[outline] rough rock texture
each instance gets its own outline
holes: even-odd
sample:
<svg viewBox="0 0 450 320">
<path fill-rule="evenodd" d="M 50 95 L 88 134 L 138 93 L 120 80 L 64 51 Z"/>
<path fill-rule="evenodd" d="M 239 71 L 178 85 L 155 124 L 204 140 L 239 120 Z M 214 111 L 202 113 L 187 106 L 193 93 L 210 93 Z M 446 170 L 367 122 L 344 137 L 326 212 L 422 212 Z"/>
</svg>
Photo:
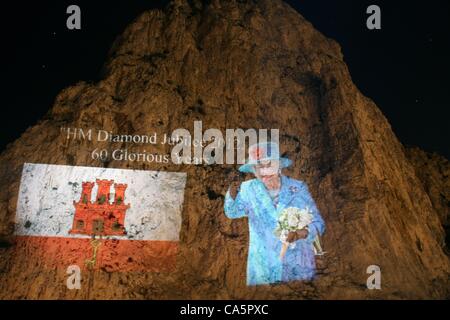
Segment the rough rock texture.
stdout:
<svg viewBox="0 0 450 320">
<path fill-rule="evenodd" d="M 450 243 L 448 242 L 450 229 L 450 162 L 445 158 L 435 153 L 427 153 L 415 147 L 406 149 L 406 155 L 414 166 L 417 175 L 421 181 L 427 194 L 428 194 L 434 208 L 439 216 L 441 223 L 447 231 L 447 252 L 450 247 Z"/>
<path fill-rule="evenodd" d="M 204 1 L 174 1 L 165 11 L 145 11 L 116 41 L 106 64 L 103 80 L 96 84 L 80 83 L 61 92 L 45 119 L 29 129 L 0 156 L 0 230 L 3 247 L 0 251 L 0 298 L 147 298 L 253 298 L 290 299 L 313 298 L 448 298 L 450 262 L 443 250 L 444 231 L 433 199 L 428 196 L 386 119 L 372 101 L 361 94 L 352 82 L 338 44 L 322 35 L 297 12 L 280 0 L 238 1 Z M 113 273 L 98 271 L 83 275 L 82 290 L 69 291 L 65 286 L 66 270 L 43 270 L 32 254 L 25 256 L 16 254 L 13 233 L 16 203 L 23 162 L 179 171 L 188 173 L 177 271 L 171 274 Z M 200 166 L 110 161 L 102 163 L 90 159 L 90 152 L 97 147 L 140 150 L 140 146 L 67 140 L 60 134 L 60 127 L 102 128 L 115 132 L 132 134 L 169 133 L 178 128 L 193 129 L 193 120 L 202 120 L 205 128 L 280 128 L 282 151 L 295 162 L 286 174 L 307 182 L 327 225 L 323 243 L 328 254 L 319 262 L 319 278 L 311 283 L 291 283 L 282 285 L 245 287 L 245 273 L 248 239 L 246 219 L 231 221 L 223 214 L 223 198 L 236 167 L 231 165 Z M 366 285 L 368 265 L 380 265 L 382 273 L 382 290 L 367 290 Z M 158 152 L 169 153 L 169 146 L 161 146 Z"/>
</svg>

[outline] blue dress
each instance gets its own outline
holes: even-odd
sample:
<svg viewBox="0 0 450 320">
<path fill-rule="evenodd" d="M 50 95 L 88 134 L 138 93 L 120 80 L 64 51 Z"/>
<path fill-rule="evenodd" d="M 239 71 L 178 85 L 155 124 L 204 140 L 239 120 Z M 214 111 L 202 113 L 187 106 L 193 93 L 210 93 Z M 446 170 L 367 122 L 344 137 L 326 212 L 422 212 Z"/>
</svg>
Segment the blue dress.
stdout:
<svg viewBox="0 0 450 320">
<path fill-rule="evenodd" d="M 250 180 L 242 183 L 239 192 L 233 201 L 228 191 L 225 198 L 224 209 L 226 216 L 232 219 L 248 217 L 249 225 L 249 246 L 247 264 L 247 285 L 256 285 L 299 280 L 312 280 L 315 275 L 315 257 L 312 243 L 316 236 L 323 234 L 325 227 L 324 222 L 309 192 L 306 183 L 282 175 L 278 204 L 275 208 L 267 189 L 261 181 L 257 179 Z M 274 233 L 277 226 L 277 220 L 280 213 L 285 209 L 290 207 L 302 209 L 309 207 L 314 217 L 312 222 L 309 226 L 309 233 L 307 238 L 295 242 L 295 248 L 288 248 L 283 260 L 279 259 L 282 243 Z"/>
</svg>

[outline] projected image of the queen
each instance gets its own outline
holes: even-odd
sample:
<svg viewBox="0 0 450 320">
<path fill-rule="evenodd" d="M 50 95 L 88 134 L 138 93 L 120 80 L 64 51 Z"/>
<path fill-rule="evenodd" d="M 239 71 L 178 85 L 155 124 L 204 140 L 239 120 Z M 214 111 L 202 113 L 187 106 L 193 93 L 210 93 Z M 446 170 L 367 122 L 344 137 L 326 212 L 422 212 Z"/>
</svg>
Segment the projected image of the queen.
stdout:
<svg viewBox="0 0 450 320">
<path fill-rule="evenodd" d="M 313 280 L 316 273 L 315 256 L 323 254 L 319 238 L 325 230 L 325 224 L 309 191 L 307 186 L 304 182 L 290 178 L 282 174 L 282 169 L 292 165 L 290 160 L 280 156 L 279 145 L 273 142 L 267 142 L 250 146 L 248 162 L 240 167 L 238 171 L 254 174 L 255 179 L 243 182 L 235 181 L 231 184 L 225 198 L 224 210 L 227 217 L 233 219 L 248 217 L 249 227 L 249 246 L 247 264 L 247 285 L 271 284 L 299 280 Z"/>
</svg>

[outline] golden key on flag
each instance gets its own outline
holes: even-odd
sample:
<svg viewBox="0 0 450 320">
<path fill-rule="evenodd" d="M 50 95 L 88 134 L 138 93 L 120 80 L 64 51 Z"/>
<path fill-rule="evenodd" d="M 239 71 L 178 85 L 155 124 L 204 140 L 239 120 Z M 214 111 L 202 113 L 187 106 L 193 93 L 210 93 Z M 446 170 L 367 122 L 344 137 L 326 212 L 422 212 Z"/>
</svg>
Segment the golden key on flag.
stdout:
<svg viewBox="0 0 450 320">
<path fill-rule="evenodd" d="M 94 269 L 97 257 L 97 255 L 98 247 L 102 244 L 100 243 L 102 242 L 97 239 L 93 239 L 91 242 L 91 243 L 93 250 L 93 255 L 91 259 L 85 260 L 85 263 L 89 270 L 90 269 Z"/>
</svg>

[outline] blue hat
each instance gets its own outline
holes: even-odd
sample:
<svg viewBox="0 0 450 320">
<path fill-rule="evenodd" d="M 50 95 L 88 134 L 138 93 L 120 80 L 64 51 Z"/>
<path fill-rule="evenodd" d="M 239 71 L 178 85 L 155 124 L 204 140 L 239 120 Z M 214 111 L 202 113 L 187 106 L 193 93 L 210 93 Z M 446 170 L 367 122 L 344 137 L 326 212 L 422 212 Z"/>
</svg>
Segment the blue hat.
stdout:
<svg viewBox="0 0 450 320">
<path fill-rule="evenodd" d="M 292 163 L 292 161 L 284 157 L 280 157 L 279 148 L 278 144 L 273 142 L 266 142 L 262 143 L 255 144 L 249 147 L 249 158 L 246 164 L 242 165 L 238 170 L 245 173 L 254 173 L 254 165 L 259 164 L 264 161 L 271 160 L 276 160 L 280 161 L 280 168 L 284 168 L 290 166 Z"/>
</svg>

